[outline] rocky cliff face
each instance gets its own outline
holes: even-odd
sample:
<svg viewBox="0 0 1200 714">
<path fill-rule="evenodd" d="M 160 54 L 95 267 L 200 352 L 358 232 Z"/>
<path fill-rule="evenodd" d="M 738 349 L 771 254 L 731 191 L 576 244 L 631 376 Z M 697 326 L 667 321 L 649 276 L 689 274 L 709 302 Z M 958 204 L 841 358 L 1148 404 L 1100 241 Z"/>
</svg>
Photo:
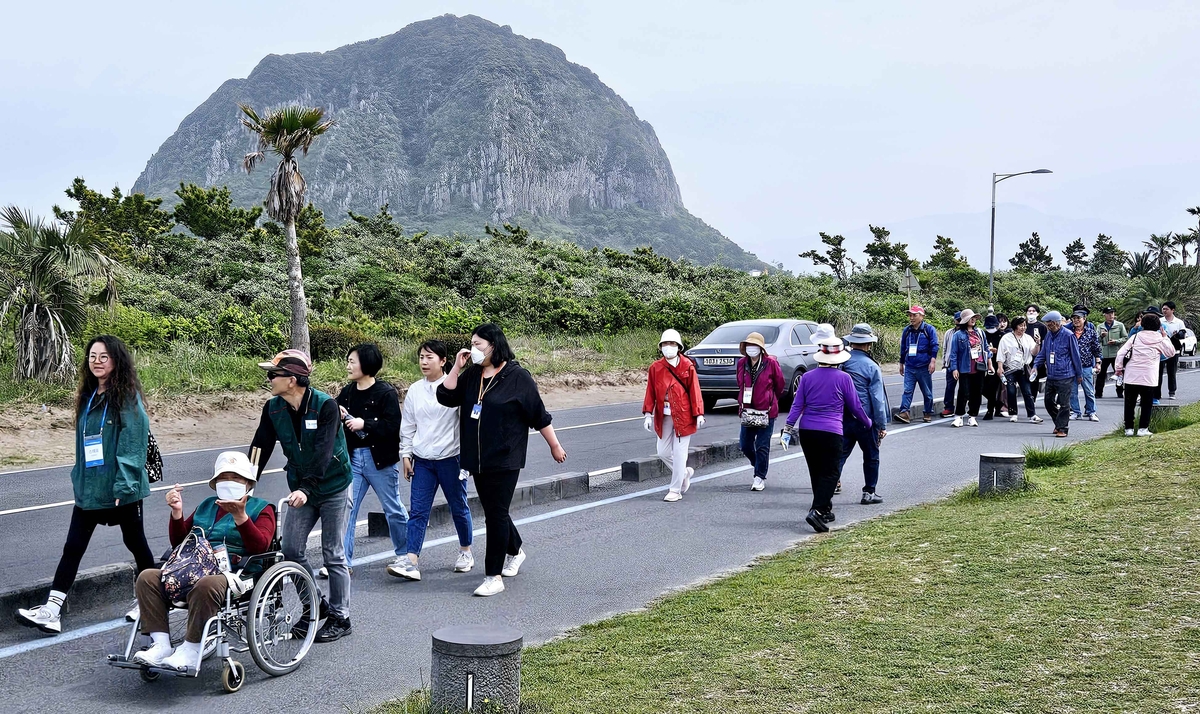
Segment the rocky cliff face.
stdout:
<svg viewBox="0 0 1200 714">
<path fill-rule="evenodd" d="M 569 62 L 560 49 L 476 17 L 444 16 L 409 26 L 392 35 L 320 53 L 265 57 L 247 78 L 227 81 L 188 117 L 149 161 L 133 190 L 171 199 L 180 182 L 229 186 L 237 204 L 260 204 L 271 164 L 248 176 L 239 164 L 254 143 L 239 123 L 238 103 L 250 104 L 260 111 L 296 102 L 324 107 L 337 124 L 300 163 L 308 182 L 310 199 L 333 220 L 349 211 L 372 213 L 385 203 L 409 227 L 450 225 L 472 234 L 481 233 L 482 223 L 526 218 L 563 227 L 562 233 L 584 243 L 626 248 L 660 242 L 656 235 L 667 229 L 672 256 L 747 267 L 758 261 L 686 211 L 668 159 L 652 128 L 590 70 Z M 587 227 L 611 212 L 644 217 L 648 235 L 598 235 Z"/>
</svg>

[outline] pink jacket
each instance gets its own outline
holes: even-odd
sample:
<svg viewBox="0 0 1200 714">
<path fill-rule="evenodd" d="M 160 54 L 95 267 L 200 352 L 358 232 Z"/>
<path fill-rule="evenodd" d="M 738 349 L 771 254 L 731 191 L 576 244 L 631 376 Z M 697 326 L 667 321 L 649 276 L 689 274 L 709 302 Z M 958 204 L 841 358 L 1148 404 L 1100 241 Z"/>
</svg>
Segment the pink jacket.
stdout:
<svg viewBox="0 0 1200 714">
<path fill-rule="evenodd" d="M 1154 387 L 1158 385 L 1160 356 L 1175 357 L 1176 351 L 1168 338 L 1158 332 L 1142 331 L 1138 332 L 1121 347 L 1115 358 L 1116 373 L 1123 376 L 1126 384 Z M 1127 364 L 1124 358 L 1132 352 Z"/>
</svg>

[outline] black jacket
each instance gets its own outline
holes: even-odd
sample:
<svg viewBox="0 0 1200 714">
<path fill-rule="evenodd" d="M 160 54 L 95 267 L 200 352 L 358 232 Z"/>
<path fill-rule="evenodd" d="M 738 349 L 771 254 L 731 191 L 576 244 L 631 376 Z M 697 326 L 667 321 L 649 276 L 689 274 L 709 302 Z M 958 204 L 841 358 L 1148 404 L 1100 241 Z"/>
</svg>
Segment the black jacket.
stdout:
<svg viewBox="0 0 1200 714">
<path fill-rule="evenodd" d="M 460 462 L 463 469 L 475 474 L 522 469 L 526 464 L 529 430 L 541 430 L 552 423 L 552 418 L 545 408 L 532 376 L 515 361 L 509 361 L 500 372 L 482 385 L 485 390 L 479 419 L 472 418 L 473 407 L 480 401 L 482 368 L 474 365 L 460 375 L 455 389 L 451 390 L 442 385 L 437 388 L 437 400 L 445 407 L 460 407 Z"/>
<path fill-rule="evenodd" d="M 351 453 L 357 448 L 369 447 L 375 466 L 380 469 L 397 464 L 400 460 L 399 450 L 400 440 L 401 410 L 398 394 L 393 386 L 378 379 L 371 388 L 357 392 L 357 385 L 352 382 L 342 389 L 336 399 L 339 405 L 348 409 L 353 417 L 363 419 L 366 439 L 362 439 L 343 425 L 348 449 Z"/>
</svg>

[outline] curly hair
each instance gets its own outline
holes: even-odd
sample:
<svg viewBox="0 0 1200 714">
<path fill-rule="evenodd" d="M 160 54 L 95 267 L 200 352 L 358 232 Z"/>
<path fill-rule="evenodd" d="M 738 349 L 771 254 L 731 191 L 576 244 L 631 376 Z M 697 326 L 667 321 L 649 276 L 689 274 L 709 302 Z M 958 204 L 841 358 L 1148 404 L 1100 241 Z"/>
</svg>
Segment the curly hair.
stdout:
<svg viewBox="0 0 1200 714">
<path fill-rule="evenodd" d="M 106 393 L 114 410 L 119 415 L 123 406 L 140 396 L 145 407 L 145 397 L 134 364 L 132 356 L 123 341 L 113 335 L 99 335 L 90 340 L 85 349 L 85 358 L 80 370 L 80 379 L 75 401 L 77 419 L 82 415 L 87 406 L 89 399 L 99 386 L 98 380 L 91 371 L 86 356 L 94 344 L 103 343 L 113 366 L 106 388 Z"/>
</svg>

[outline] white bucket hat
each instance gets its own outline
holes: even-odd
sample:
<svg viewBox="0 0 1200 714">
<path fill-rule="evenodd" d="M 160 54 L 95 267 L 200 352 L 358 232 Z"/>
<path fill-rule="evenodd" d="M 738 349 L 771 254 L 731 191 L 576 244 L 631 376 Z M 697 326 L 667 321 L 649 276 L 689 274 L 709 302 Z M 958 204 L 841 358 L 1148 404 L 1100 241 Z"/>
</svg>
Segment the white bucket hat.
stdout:
<svg viewBox="0 0 1200 714">
<path fill-rule="evenodd" d="M 812 338 L 813 344 L 819 344 L 822 340 L 836 337 L 836 330 L 830 323 L 820 323 L 812 334 Z"/>
<path fill-rule="evenodd" d="M 252 490 L 257 480 L 257 467 L 252 464 L 243 452 L 227 451 L 221 453 L 217 458 L 214 467 L 213 475 L 210 479 L 209 484 L 210 488 L 216 488 L 216 480 L 222 473 L 233 473 L 251 482 L 250 488 Z"/>
<path fill-rule="evenodd" d="M 850 359 L 850 352 L 844 344 L 841 338 L 835 336 L 819 340 L 817 344 L 820 350 L 812 356 L 819 364 L 826 365 L 839 365 Z"/>
<path fill-rule="evenodd" d="M 682 348 L 683 344 L 683 341 L 679 332 L 673 329 L 669 329 L 663 332 L 659 344 L 660 346 L 665 343 L 671 342 L 677 344 Z"/>
</svg>

